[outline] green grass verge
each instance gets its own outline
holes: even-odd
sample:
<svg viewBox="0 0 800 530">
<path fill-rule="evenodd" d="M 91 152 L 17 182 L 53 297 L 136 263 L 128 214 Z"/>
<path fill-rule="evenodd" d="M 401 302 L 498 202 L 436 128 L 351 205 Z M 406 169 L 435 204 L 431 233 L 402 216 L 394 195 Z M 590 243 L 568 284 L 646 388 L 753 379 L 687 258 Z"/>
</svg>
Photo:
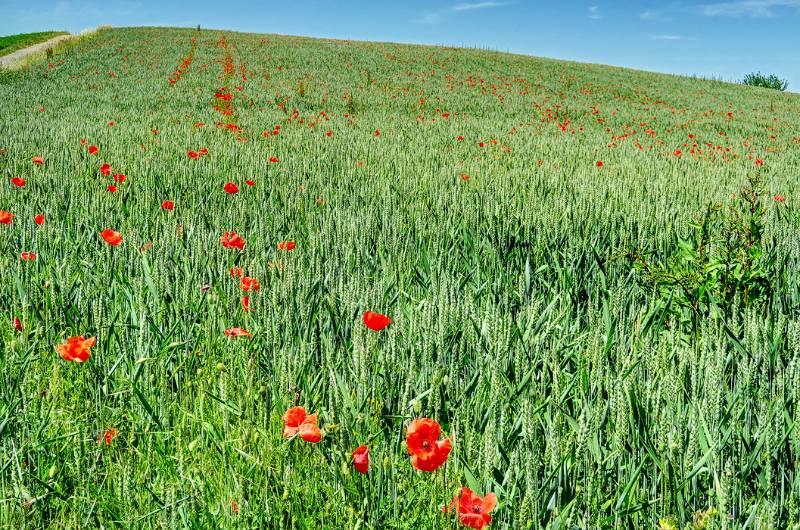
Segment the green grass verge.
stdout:
<svg viewBox="0 0 800 530">
<path fill-rule="evenodd" d="M 0 56 L 4 56 L 37 43 L 44 42 L 56 36 L 69 34 L 68 32 L 58 31 L 50 31 L 48 32 L 43 32 L 27 33 L 4 36 L 0 37 Z"/>
</svg>

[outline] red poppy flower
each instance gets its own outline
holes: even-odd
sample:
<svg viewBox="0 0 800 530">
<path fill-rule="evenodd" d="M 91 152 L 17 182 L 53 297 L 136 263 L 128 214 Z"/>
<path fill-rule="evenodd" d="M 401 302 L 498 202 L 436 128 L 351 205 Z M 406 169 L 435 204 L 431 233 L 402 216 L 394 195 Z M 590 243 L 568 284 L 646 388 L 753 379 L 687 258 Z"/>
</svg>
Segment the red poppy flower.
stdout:
<svg viewBox="0 0 800 530">
<path fill-rule="evenodd" d="M 26 180 L 22 178 L 18 177 L 15 177 L 11 179 L 11 183 L 20 188 L 25 187 L 26 183 Z"/>
<path fill-rule="evenodd" d="M 98 434 L 97 442 L 100 443 L 104 440 L 106 445 L 111 445 L 113 439 L 118 436 L 118 432 L 116 428 L 107 429 L 104 433 Z"/>
<path fill-rule="evenodd" d="M 243 296 L 241 300 L 242 307 L 244 312 L 249 312 L 250 310 L 250 297 L 248 296 Z"/>
<path fill-rule="evenodd" d="M 497 506 L 497 499 L 495 493 L 487 493 L 484 497 L 480 497 L 467 487 L 462 487 L 461 492 L 457 495 L 449 506 L 446 511 L 452 510 L 457 504 L 457 511 L 459 520 L 463 525 L 477 530 L 481 530 L 490 524 L 492 518 L 489 514 Z"/>
<path fill-rule="evenodd" d="M 108 228 L 101 232 L 101 236 L 109 245 L 113 247 L 118 246 L 122 242 L 122 238 L 121 234 Z"/>
<path fill-rule="evenodd" d="M 333 132 L 332 130 L 328 130 L 326 133 L 327 138 L 328 137 L 332 137 L 333 136 Z"/>
<path fill-rule="evenodd" d="M 289 408 L 283 415 L 284 426 L 283 437 L 290 438 L 299 434 L 300 438 L 308 442 L 315 443 L 321 441 L 321 432 L 317 424 L 317 414 L 307 415 L 305 408 L 300 406 Z"/>
<path fill-rule="evenodd" d="M 107 187 L 107 190 L 112 193 L 116 193 L 118 191 L 118 187 L 116 185 L 112 184 Z"/>
<path fill-rule="evenodd" d="M 88 153 L 91 155 L 95 155 L 99 152 L 99 148 L 94 145 L 89 145 L 88 148 Z"/>
<path fill-rule="evenodd" d="M 220 238 L 222 246 L 226 248 L 243 250 L 246 244 L 244 240 L 242 240 L 240 236 L 234 232 L 225 232 Z"/>
<path fill-rule="evenodd" d="M 174 206 L 174 202 L 169 200 L 166 200 L 162 202 L 161 207 L 163 210 L 168 210 L 170 211 L 174 210 L 175 204 Z"/>
<path fill-rule="evenodd" d="M 464 140 L 464 136 L 463 135 L 459 135 L 457 138 L 458 141 L 462 141 Z"/>
<path fill-rule="evenodd" d="M 45 216 L 42 214 L 37 214 L 34 219 L 36 225 L 43 225 L 45 221 Z"/>
<path fill-rule="evenodd" d="M 604 164 L 603 161 L 597 161 L 596 164 L 597 167 L 603 167 Z"/>
<path fill-rule="evenodd" d="M 374 132 L 374 136 L 377 137 L 381 136 L 380 135 L 380 131 L 376 129 Z"/>
<path fill-rule="evenodd" d="M 245 329 L 240 327 L 230 328 L 225 330 L 224 333 L 226 336 L 234 338 L 239 337 L 250 337 L 253 335 Z"/>
<path fill-rule="evenodd" d="M 32 252 L 24 251 L 21 254 L 21 259 L 24 261 L 32 261 L 36 260 L 37 256 L 37 254 Z"/>
<path fill-rule="evenodd" d="M 242 277 L 244 273 L 243 269 L 240 267 L 231 267 L 230 271 L 230 275 L 235 278 L 242 278 Z"/>
<path fill-rule="evenodd" d="M 107 163 L 103 163 L 100 169 L 102 175 L 105 176 L 110 176 L 112 169 L 111 165 Z"/>
<path fill-rule="evenodd" d="M 289 251 L 293 250 L 296 246 L 294 242 L 292 241 L 283 241 L 278 244 L 278 249 L 284 251 Z"/>
<path fill-rule="evenodd" d="M 240 285 L 240 289 L 245 292 L 256 291 L 260 291 L 260 282 L 256 279 L 245 276 L 241 278 Z"/>
<path fill-rule="evenodd" d="M 16 330 L 21 333 L 23 330 L 22 324 L 19 318 L 18 317 L 14 317 L 13 321 L 13 325 Z"/>
<path fill-rule="evenodd" d="M 445 463 L 452 448 L 450 439 L 438 440 L 441 433 L 441 427 L 435 420 L 428 418 L 420 418 L 411 422 L 408 428 L 407 443 L 408 449 L 412 456 L 411 463 L 413 467 L 422 471 L 433 472 Z"/>
<path fill-rule="evenodd" d="M 781 195 L 776 195 L 773 197 L 774 201 L 781 203 L 785 202 L 785 196 Z"/>
<path fill-rule="evenodd" d="M 392 321 L 390 318 L 383 314 L 367 311 L 363 315 L 363 322 L 365 326 L 374 331 L 378 332 L 386 328 Z"/>
<path fill-rule="evenodd" d="M 119 183 L 124 183 L 127 178 L 127 176 L 123 174 L 119 173 L 114 175 L 114 181 L 118 182 Z"/>
<path fill-rule="evenodd" d="M 465 173 L 462 173 L 460 176 L 460 177 L 462 181 L 466 181 L 470 179 L 470 175 Z"/>
<path fill-rule="evenodd" d="M 478 145 L 482 148 L 485 147 L 486 143 L 482 141 L 480 141 Z"/>
<path fill-rule="evenodd" d="M 369 451 L 367 445 L 360 445 L 352 454 L 353 464 L 354 468 L 361 474 L 366 474 L 368 470 L 369 464 Z"/>
<path fill-rule="evenodd" d="M 682 151 L 678 149 L 677 148 L 674 152 L 674 155 L 680 157 L 682 155 Z"/>
<path fill-rule="evenodd" d="M 204 147 L 202 148 L 201 148 L 198 154 L 201 156 L 203 156 L 207 154 L 208 153 L 208 149 Z"/>
<path fill-rule="evenodd" d="M 109 127 L 113 127 L 115 125 L 115 121 L 109 121 L 108 124 Z"/>
<path fill-rule="evenodd" d="M 245 181 L 246 185 L 247 185 L 251 187 L 255 185 L 255 181 L 253 180 L 247 180 Z"/>
<path fill-rule="evenodd" d="M 82 336 L 75 336 L 67 339 L 65 343 L 58 345 L 57 349 L 59 354 L 64 360 L 69 362 L 74 361 L 80 363 L 87 361 L 91 353 L 90 348 L 96 344 L 96 338 L 92 337 L 87 339 Z"/>
<path fill-rule="evenodd" d="M 196 152 L 192 150 L 187 151 L 187 153 L 188 156 L 193 159 L 197 159 L 199 156 L 200 155 Z"/>
<path fill-rule="evenodd" d="M 755 164 L 757 167 L 761 167 L 763 164 L 763 160 L 761 159 L 757 159 L 755 160 Z"/>
<path fill-rule="evenodd" d="M 239 189 L 237 185 L 231 182 L 227 182 L 224 186 L 223 188 L 226 193 L 231 194 L 235 194 L 239 192 Z"/>
<path fill-rule="evenodd" d="M 44 160 L 43 157 L 39 156 L 35 156 L 33 157 L 32 158 L 32 162 L 37 165 L 41 165 L 44 164 Z"/>
<path fill-rule="evenodd" d="M 12 225 L 14 214 L 4 211 L 0 210 L 0 224 Z"/>
<path fill-rule="evenodd" d="M 272 155 L 269 159 L 269 162 L 273 163 L 277 163 L 279 161 L 277 157 L 273 156 Z"/>
</svg>

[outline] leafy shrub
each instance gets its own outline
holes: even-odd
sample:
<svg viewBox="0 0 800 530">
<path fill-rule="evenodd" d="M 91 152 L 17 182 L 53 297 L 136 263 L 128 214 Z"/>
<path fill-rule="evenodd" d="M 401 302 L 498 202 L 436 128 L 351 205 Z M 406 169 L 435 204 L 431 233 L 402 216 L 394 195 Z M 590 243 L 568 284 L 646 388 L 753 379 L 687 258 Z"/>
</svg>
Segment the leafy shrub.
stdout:
<svg viewBox="0 0 800 530">
<path fill-rule="evenodd" d="M 746 85 L 766 88 L 784 91 L 788 88 L 788 80 L 783 80 L 773 74 L 768 76 L 763 74 L 760 71 L 755 73 L 750 73 L 745 76 L 742 83 Z"/>
<path fill-rule="evenodd" d="M 703 215 L 696 217 L 690 224 L 691 231 L 688 237 L 678 237 L 676 246 L 666 261 L 661 262 L 650 254 L 633 249 L 623 253 L 637 272 L 642 286 L 656 295 L 665 305 L 665 309 L 690 328 L 695 336 L 701 320 L 710 317 L 729 319 L 744 307 L 764 304 L 773 290 L 770 281 L 772 276 L 765 265 L 763 240 L 765 207 L 762 202 L 761 177 L 757 174 L 748 178 L 748 184 L 734 197 L 726 210 L 721 204 L 709 203 Z"/>
</svg>

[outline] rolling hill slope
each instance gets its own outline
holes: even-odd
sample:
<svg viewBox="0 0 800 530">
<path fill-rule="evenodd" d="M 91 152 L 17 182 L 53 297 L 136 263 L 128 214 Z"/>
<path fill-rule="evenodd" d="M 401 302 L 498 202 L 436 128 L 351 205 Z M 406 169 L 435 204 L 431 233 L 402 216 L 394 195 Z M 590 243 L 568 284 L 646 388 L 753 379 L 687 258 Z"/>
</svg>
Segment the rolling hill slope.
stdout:
<svg viewBox="0 0 800 530">
<path fill-rule="evenodd" d="M 0 527 L 458 528 L 474 504 L 443 512 L 463 485 L 499 501 L 477 507 L 493 528 L 696 528 L 787 528 L 800 523 L 797 428 L 800 372 L 800 251 L 796 199 L 800 190 L 800 96 L 716 82 L 475 50 L 163 28 L 107 29 L 42 63 L 0 75 L 0 314 Z M 353 468 L 352 452 L 363 443 L 370 453 L 366 475 Z M 320 441 L 310 420 L 299 430 L 296 405 L 316 415 Z M 420 417 L 434 419 L 442 434 L 421 430 Z"/>
</svg>

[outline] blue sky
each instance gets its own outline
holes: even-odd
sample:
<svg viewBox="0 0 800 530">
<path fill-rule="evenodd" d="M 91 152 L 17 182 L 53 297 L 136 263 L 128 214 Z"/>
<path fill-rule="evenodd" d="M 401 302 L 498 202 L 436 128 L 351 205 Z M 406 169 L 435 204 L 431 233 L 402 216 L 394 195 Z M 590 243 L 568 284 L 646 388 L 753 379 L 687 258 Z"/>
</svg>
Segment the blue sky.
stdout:
<svg viewBox="0 0 800 530">
<path fill-rule="evenodd" d="M 714 0 L 696 1 L 560 0 L 433 1 L 403 0 L 263 0 L 257 3 L 238 0 L 201 0 L 180 3 L 156 0 L 38 0 L 20 1 L 0 0 L 0 35 L 60 28 L 75 32 L 104 23 L 120 26 L 150 25 L 210 27 L 252 32 L 400 42 L 454 45 L 488 48 L 540 56 L 631 67 L 640 69 L 736 80 L 751 71 L 773 72 L 790 81 L 790 90 L 800 90 L 800 0 Z"/>
</svg>

